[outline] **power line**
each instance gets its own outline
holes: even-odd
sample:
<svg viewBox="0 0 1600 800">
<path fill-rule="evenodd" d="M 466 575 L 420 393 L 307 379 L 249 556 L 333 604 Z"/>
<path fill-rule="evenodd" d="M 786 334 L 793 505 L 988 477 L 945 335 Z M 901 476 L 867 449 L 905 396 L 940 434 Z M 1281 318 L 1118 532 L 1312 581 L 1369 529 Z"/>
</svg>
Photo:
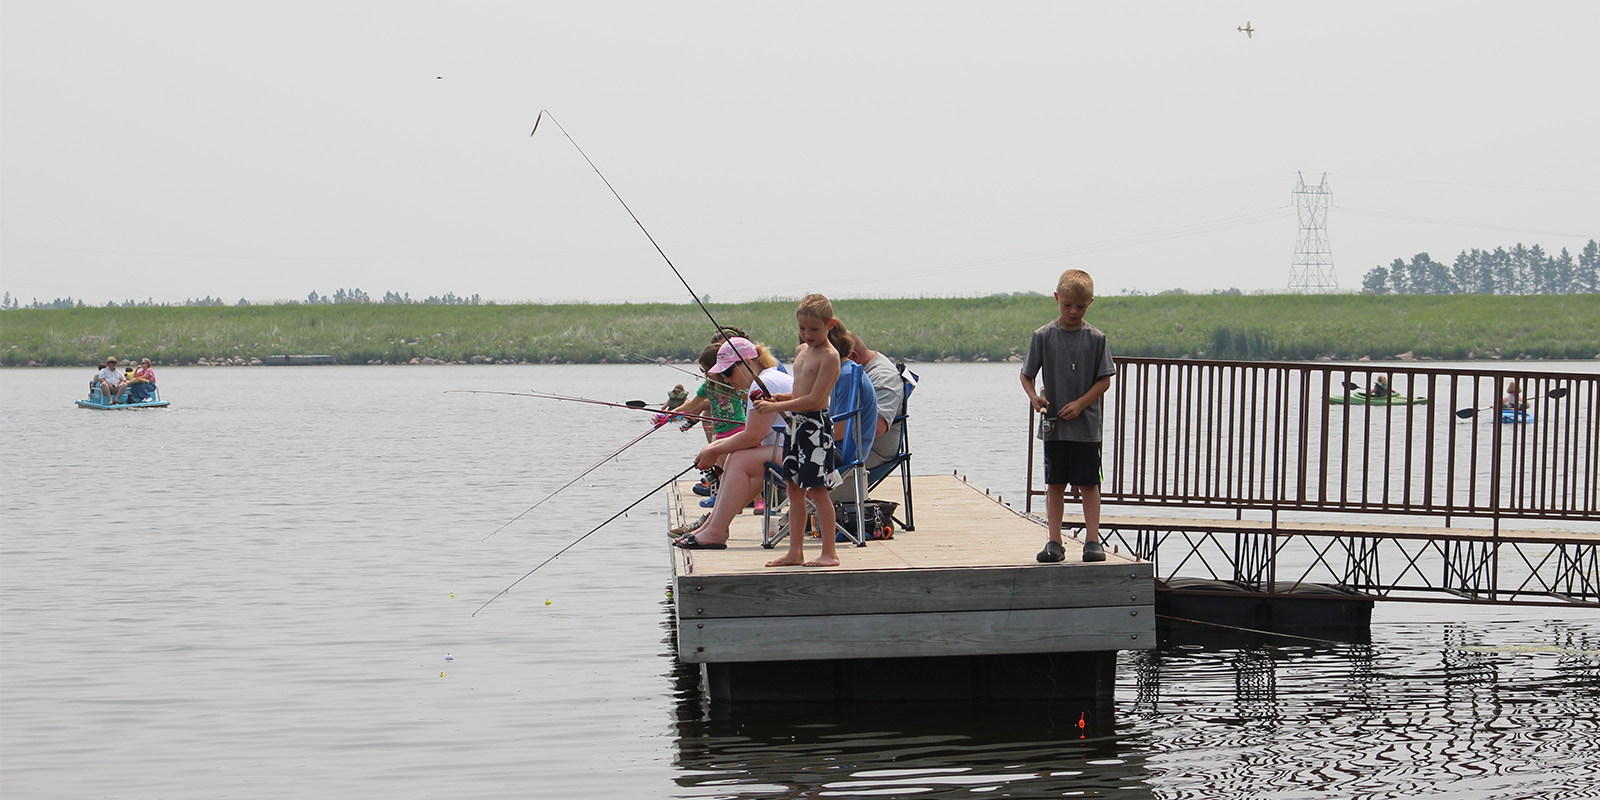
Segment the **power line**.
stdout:
<svg viewBox="0 0 1600 800">
<path fill-rule="evenodd" d="M 1586 238 L 1596 237 L 1595 233 L 1582 233 L 1534 229 L 1458 220 L 1454 220 L 1349 208 L 1344 206 L 1336 207 L 1343 213 L 1369 217 L 1439 225 L 1540 235 Z"/>
<path fill-rule="evenodd" d="M 1348 178 L 1417 184 L 1507 190 L 1591 194 L 1600 193 L 1600 189 L 1591 188 L 1522 186 L 1502 184 L 1492 184 L 1446 181 L 1397 177 L 1367 176 L 1343 173 L 1339 173 L 1340 178 Z"/>
</svg>

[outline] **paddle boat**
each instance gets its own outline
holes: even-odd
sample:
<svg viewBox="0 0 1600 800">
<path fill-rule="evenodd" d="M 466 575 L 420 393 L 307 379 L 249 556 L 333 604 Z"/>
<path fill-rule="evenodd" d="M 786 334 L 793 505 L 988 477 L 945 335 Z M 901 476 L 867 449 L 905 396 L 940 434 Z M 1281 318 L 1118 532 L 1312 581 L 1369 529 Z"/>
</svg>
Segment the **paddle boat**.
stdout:
<svg viewBox="0 0 1600 800">
<path fill-rule="evenodd" d="M 154 384 L 141 384 L 133 388 L 148 387 L 148 391 L 140 391 L 136 393 L 131 388 L 118 403 L 109 403 L 98 385 L 98 381 L 92 381 L 88 398 L 75 401 L 78 407 L 101 410 L 111 410 L 167 407 L 171 403 L 160 399 L 159 391 Z"/>
<path fill-rule="evenodd" d="M 1404 405 L 1420 405 L 1429 403 L 1426 397 L 1411 397 L 1391 392 L 1383 395 L 1374 395 L 1366 391 L 1356 389 L 1348 395 L 1332 395 L 1328 396 L 1328 403 L 1336 405 L 1358 405 L 1381 406 Z"/>
</svg>

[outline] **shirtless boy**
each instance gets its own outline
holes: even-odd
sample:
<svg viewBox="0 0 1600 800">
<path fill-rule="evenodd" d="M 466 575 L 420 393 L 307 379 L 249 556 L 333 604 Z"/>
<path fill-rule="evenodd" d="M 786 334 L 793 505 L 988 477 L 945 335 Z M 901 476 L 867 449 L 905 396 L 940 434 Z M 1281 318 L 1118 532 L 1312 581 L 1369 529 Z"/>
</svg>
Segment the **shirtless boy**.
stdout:
<svg viewBox="0 0 1600 800">
<path fill-rule="evenodd" d="M 828 414 L 829 397 L 840 370 L 840 355 L 828 340 L 828 331 L 837 324 L 829 299 L 817 293 L 804 297 L 796 312 L 800 342 L 794 361 L 794 391 L 755 400 L 753 407 L 759 413 L 788 413 L 789 434 L 783 462 L 790 501 L 789 547 L 784 556 L 768 563 L 768 567 L 789 566 L 839 566 L 835 538 L 835 512 L 828 492 L 843 481 L 837 468 L 832 422 Z M 821 556 L 811 561 L 805 561 L 804 544 L 808 501 L 815 506 L 822 547 Z"/>
</svg>

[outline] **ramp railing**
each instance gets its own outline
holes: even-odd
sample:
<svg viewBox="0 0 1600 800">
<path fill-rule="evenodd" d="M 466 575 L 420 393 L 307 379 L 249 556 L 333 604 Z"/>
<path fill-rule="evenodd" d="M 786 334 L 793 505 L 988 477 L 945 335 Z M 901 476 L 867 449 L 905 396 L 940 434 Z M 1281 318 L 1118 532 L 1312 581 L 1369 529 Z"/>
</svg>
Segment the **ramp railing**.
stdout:
<svg viewBox="0 0 1600 800">
<path fill-rule="evenodd" d="M 1150 506 L 1427 515 L 1442 518 L 1447 527 L 1454 518 L 1514 519 L 1600 519 L 1600 375 L 1533 371 L 1436 369 L 1407 366 L 1373 366 L 1123 358 L 1106 399 L 1103 501 Z M 1034 420 L 1031 414 L 1027 506 L 1043 491 L 1034 474 Z M 1360 399 L 1381 380 L 1399 397 L 1369 402 Z M 1502 423 L 1501 403 L 1514 381 L 1520 401 Z"/>
</svg>

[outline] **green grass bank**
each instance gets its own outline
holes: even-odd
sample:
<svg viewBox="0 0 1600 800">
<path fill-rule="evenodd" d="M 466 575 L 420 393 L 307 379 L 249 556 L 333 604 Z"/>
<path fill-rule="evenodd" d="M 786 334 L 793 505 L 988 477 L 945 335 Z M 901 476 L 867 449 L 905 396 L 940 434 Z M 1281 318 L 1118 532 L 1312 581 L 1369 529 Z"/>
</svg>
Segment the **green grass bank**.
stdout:
<svg viewBox="0 0 1600 800">
<path fill-rule="evenodd" d="M 698 307 L 687 305 L 361 305 L 115 308 L 0 311 L 0 365 L 91 366 L 113 354 L 122 359 L 147 357 L 166 365 L 283 354 L 331 354 L 341 364 L 394 364 L 426 359 L 445 362 L 535 362 L 614 363 L 647 358 L 691 359 L 709 339 L 710 325 Z M 1499 358 L 1588 359 L 1600 356 L 1600 296 L 1161 295 L 1098 298 L 1087 319 L 1108 333 L 1116 355 L 1259 360 L 1386 359 L 1409 352 L 1418 358 L 1453 360 Z M 1057 315 L 1049 296 L 841 301 L 835 314 L 877 349 L 907 361 L 1003 359 L 1024 351 L 1031 331 Z M 785 357 L 793 350 L 794 302 L 710 305 L 719 322 L 744 328 Z"/>
</svg>

